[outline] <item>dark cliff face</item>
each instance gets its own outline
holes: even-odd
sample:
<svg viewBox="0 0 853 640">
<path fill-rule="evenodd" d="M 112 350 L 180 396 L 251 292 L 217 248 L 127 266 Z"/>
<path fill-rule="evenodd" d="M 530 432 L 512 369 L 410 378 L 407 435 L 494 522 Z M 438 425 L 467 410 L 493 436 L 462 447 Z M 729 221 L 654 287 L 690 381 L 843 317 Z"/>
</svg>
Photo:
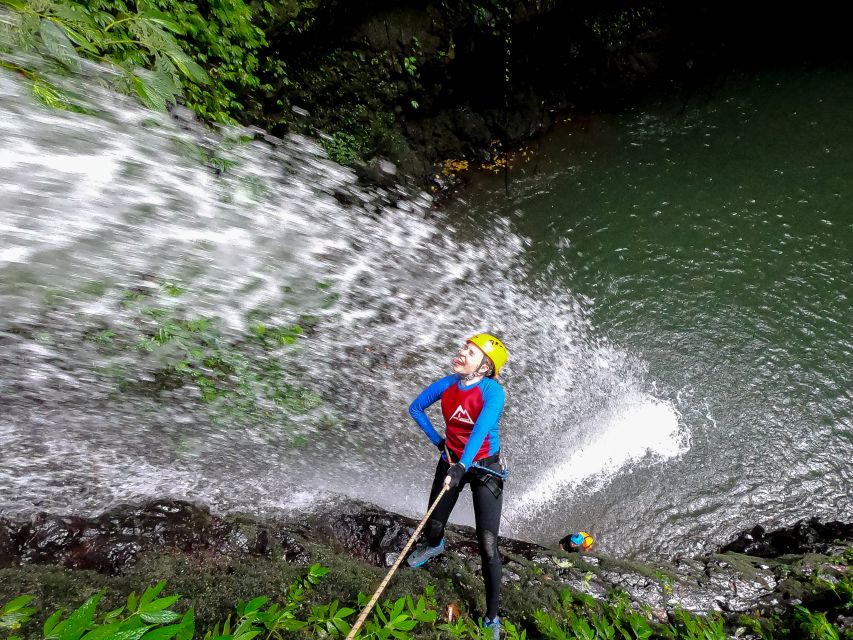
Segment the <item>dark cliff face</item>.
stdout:
<svg viewBox="0 0 853 640">
<path fill-rule="evenodd" d="M 675 93 L 687 101 L 720 85 L 731 68 L 748 66 L 820 64 L 849 61 L 853 50 L 847 44 L 846 29 L 853 11 L 842 4 L 822 3 L 792 7 L 769 3 L 633 1 L 590 3 L 508 0 L 488 0 L 476 3 L 370 1 L 362 3 L 305 0 L 282 4 L 279 14 L 268 19 L 269 59 L 283 61 L 278 73 L 267 72 L 272 91 L 251 117 L 275 131 L 286 129 L 326 132 L 329 151 L 340 160 L 386 156 L 399 163 L 401 171 L 424 183 L 433 174 L 435 162 L 454 157 L 486 162 L 493 161 L 497 142 L 508 147 L 549 131 L 559 112 L 618 110 L 655 95 Z"/>
<path fill-rule="evenodd" d="M 395 560 L 416 526 L 413 520 L 367 505 L 348 502 L 329 504 L 294 521 L 273 521 L 244 516 L 217 516 L 204 507 L 183 502 L 162 500 L 139 505 L 123 505 L 94 518 L 41 515 L 25 521 L 0 520 L 0 603 L 27 591 L 40 593 L 46 608 L 71 605 L 86 591 L 106 586 L 123 594 L 165 578 L 173 590 L 193 598 L 203 619 L 217 620 L 238 600 L 282 589 L 282 581 L 317 561 L 333 568 L 335 576 L 323 596 L 351 602 L 359 590 L 368 592 Z M 826 598 L 812 576 L 821 574 L 826 582 L 844 577 L 850 569 L 841 557 L 853 546 L 853 524 L 807 522 L 769 534 L 758 528 L 743 534 L 717 554 L 656 564 L 627 562 L 597 554 L 571 554 L 505 538 L 500 545 L 504 566 L 502 610 L 510 620 L 529 621 L 535 609 L 555 605 L 563 588 L 603 599 L 617 589 L 638 607 L 647 607 L 654 619 L 665 623 L 678 608 L 694 612 L 721 612 L 735 622 L 741 613 L 778 614 L 799 603 L 819 603 Z M 440 603 L 458 602 L 465 610 L 477 612 L 483 592 L 475 532 L 468 527 L 450 527 L 448 534 L 448 552 L 421 571 L 400 570 L 388 594 L 418 593 L 429 584 L 436 585 Z"/>
</svg>

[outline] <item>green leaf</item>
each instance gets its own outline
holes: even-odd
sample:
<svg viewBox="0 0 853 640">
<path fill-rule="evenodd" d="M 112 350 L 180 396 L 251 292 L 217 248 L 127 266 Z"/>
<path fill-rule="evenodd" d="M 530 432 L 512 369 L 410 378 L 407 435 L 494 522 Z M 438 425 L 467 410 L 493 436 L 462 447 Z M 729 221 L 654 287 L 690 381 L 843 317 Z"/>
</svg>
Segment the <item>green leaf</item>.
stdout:
<svg viewBox="0 0 853 640">
<path fill-rule="evenodd" d="M 10 601 L 0 609 L 0 614 L 17 611 L 21 609 L 35 597 L 31 595 L 22 595 Z"/>
<path fill-rule="evenodd" d="M 318 563 L 314 563 L 309 569 L 308 579 L 313 583 L 317 581 L 320 578 L 329 573 L 329 569 L 324 567 Z"/>
<path fill-rule="evenodd" d="M 44 104 L 49 107 L 59 109 L 69 109 L 71 106 L 70 98 L 64 94 L 57 88 L 39 76 L 33 77 L 33 94 Z"/>
<path fill-rule="evenodd" d="M 157 628 L 150 631 L 143 636 L 142 640 L 170 640 L 178 634 L 182 629 L 182 623 Z"/>
<path fill-rule="evenodd" d="M 244 615 L 257 611 L 265 604 L 269 601 L 269 597 L 262 596 L 249 601 L 246 605 L 244 609 Z"/>
<path fill-rule="evenodd" d="M 183 26 L 176 22 L 167 14 L 152 8 L 147 8 L 139 14 L 143 18 L 165 28 L 174 33 L 183 34 L 187 31 Z"/>
<path fill-rule="evenodd" d="M 141 637 L 145 635 L 147 631 L 153 627 L 149 626 L 144 626 L 134 629 L 118 632 L 112 636 L 111 640 L 140 640 Z"/>
<path fill-rule="evenodd" d="M 28 619 L 28 615 L 23 611 L 15 611 L 0 615 L 0 629 L 4 628 L 9 629 L 18 629 Z"/>
<path fill-rule="evenodd" d="M 64 24 L 73 23 L 78 29 L 82 29 L 94 32 L 100 32 L 100 28 L 95 21 L 88 10 L 81 5 L 69 2 L 50 2 L 51 10 L 55 17 L 60 18 Z"/>
<path fill-rule="evenodd" d="M 373 618 L 382 622 L 383 626 L 384 625 L 388 624 L 388 620 L 382 606 L 375 608 Z"/>
<path fill-rule="evenodd" d="M 404 609 L 406 603 L 405 598 L 401 598 L 396 601 L 392 610 L 389 615 L 391 619 L 395 620 L 400 617 Z"/>
<path fill-rule="evenodd" d="M 80 607 L 70 615 L 68 619 L 57 625 L 53 631 L 52 635 L 58 635 L 59 640 L 78 640 L 93 621 L 95 610 L 98 602 L 103 595 L 104 591 L 101 591 L 92 596 Z"/>
<path fill-rule="evenodd" d="M 145 612 L 141 613 L 141 618 L 146 622 L 153 624 L 163 624 L 170 623 L 178 619 L 180 616 L 172 611 L 167 610 L 161 611 Z"/>
<path fill-rule="evenodd" d="M 13 9 L 17 11 L 24 12 L 27 8 L 27 2 L 19 0 L 0 0 L 0 4 L 5 4 Z"/>
<path fill-rule="evenodd" d="M 166 95 L 158 89 L 156 78 L 154 73 L 148 69 L 138 68 L 133 71 L 132 85 L 139 98 L 145 106 L 158 111 L 165 111 L 167 103 L 172 96 Z"/>
<path fill-rule="evenodd" d="M 416 611 L 415 617 L 419 622 L 430 623 L 434 623 L 437 617 L 437 613 L 434 611 Z"/>
<path fill-rule="evenodd" d="M 46 19 L 42 19 L 40 23 L 40 33 L 42 40 L 50 55 L 70 69 L 77 71 L 80 67 L 80 62 L 77 53 L 65 32 L 54 21 Z"/>
<path fill-rule="evenodd" d="M 57 623 L 65 610 L 61 609 L 56 611 L 48 617 L 44 624 L 43 629 L 43 636 L 51 636 L 53 631 Z"/>
<path fill-rule="evenodd" d="M 332 622 L 339 632 L 344 635 L 349 633 L 351 629 L 351 625 L 349 625 L 345 620 L 335 617 Z"/>
<path fill-rule="evenodd" d="M 163 610 L 173 605 L 180 597 L 179 595 L 167 596 L 169 597 L 160 598 L 145 604 L 140 607 L 140 613 L 149 613 Z"/>
<path fill-rule="evenodd" d="M 86 52 L 96 56 L 99 55 L 99 51 L 87 37 L 82 33 L 73 28 L 66 23 L 62 25 L 65 33 L 69 39 Z"/>
<path fill-rule="evenodd" d="M 166 580 L 162 580 L 155 585 L 155 586 L 147 588 L 140 599 L 140 611 L 147 604 L 151 603 L 160 593 L 165 588 Z"/>
<path fill-rule="evenodd" d="M 180 629 L 176 636 L 176 640 L 192 640 L 195 632 L 194 610 L 191 606 L 184 615 L 180 624 Z"/>
<path fill-rule="evenodd" d="M 241 620 L 239 625 L 235 629 L 232 634 L 235 638 L 239 636 L 243 635 L 249 631 L 251 631 L 256 622 L 257 615 L 256 611 L 248 614 Z"/>
<path fill-rule="evenodd" d="M 410 631 L 417 626 L 417 621 L 410 619 L 407 615 L 403 615 L 394 620 L 392 624 L 393 627 L 405 631 Z"/>
<path fill-rule="evenodd" d="M 287 631 L 297 631 L 302 629 L 307 626 L 307 623 L 293 618 L 288 619 L 279 619 L 279 626 L 283 629 Z"/>
<path fill-rule="evenodd" d="M 106 638 L 111 638 L 121 627 L 121 623 L 118 622 L 100 626 L 85 634 L 80 640 L 103 640 Z"/>
<path fill-rule="evenodd" d="M 111 611 L 103 615 L 102 620 L 103 623 L 108 623 L 117 618 L 124 612 L 125 608 L 123 605 L 118 608 Z"/>
<path fill-rule="evenodd" d="M 181 72 L 185 76 L 191 79 L 197 83 L 205 85 L 210 84 L 210 78 L 205 70 L 188 56 L 181 51 L 168 50 L 163 52 L 175 65 Z"/>
</svg>

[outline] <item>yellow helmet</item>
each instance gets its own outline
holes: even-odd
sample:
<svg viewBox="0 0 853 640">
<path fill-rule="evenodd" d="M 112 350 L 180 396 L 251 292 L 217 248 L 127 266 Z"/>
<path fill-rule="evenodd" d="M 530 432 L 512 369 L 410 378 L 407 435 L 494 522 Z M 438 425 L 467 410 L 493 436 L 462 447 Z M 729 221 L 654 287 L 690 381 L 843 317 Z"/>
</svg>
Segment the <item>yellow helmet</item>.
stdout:
<svg viewBox="0 0 853 640">
<path fill-rule="evenodd" d="M 468 338 L 468 341 L 474 344 L 483 351 L 486 356 L 491 360 L 494 366 L 494 372 L 497 376 L 502 367 L 506 364 L 508 357 L 508 351 L 502 342 L 494 336 L 486 333 L 481 333 Z"/>
</svg>

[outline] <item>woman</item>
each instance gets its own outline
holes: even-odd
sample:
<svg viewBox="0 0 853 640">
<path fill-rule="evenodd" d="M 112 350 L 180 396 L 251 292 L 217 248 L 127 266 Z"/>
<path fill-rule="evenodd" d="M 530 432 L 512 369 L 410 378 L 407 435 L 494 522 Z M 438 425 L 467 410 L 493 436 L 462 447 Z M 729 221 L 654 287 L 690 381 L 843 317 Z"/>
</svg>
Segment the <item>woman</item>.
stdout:
<svg viewBox="0 0 853 640">
<path fill-rule="evenodd" d="M 498 532 L 502 506 L 503 470 L 500 461 L 499 421 L 505 402 L 504 389 L 495 379 L 509 356 L 501 340 L 489 334 L 477 334 L 468 339 L 452 363 L 454 373 L 431 384 L 411 404 L 410 413 L 432 442 L 441 452 L 429 498 L 430 506 L 446 484 L 449 488 L 426 524 L 425 539 L 407 559 L 410 566 L 419 567 L 444 550 L 444 532 L 449 517 L 465 484 L 471 485 L 477 534 L 485 584 L 487 609 L 484 624 L 493 629 L 493 638 L 499 638 L 498 602 L 501 579 L 501 563 L 498 547 Z M 446 427 L 444 439 L 436 430 L 425 413 L 425 409 L 440 399 Z"/>
</svg>

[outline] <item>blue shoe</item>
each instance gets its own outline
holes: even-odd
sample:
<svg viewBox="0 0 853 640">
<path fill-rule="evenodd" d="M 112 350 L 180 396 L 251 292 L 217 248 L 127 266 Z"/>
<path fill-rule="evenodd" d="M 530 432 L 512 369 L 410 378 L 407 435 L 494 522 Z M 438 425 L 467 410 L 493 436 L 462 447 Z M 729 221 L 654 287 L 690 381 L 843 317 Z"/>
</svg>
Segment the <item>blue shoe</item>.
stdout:
<svg viewBox="0 0 853 640">
<path fill-rule="evenodd" d="M 443 537 L 439 544 L 434 547 L 429 546 L 425 541 L 419 544 L 407 559 L 409 566 L 415 568 L 422 566 L 434 557 L 444 552 L 445 546 L 445 541 Z"/>
<path fill-rule="evenodd" d="M 492 640 L 500 640 L 500 620 L 497 615 L 492 621 L 487 617 L 484 618 L 483 623 L 483 629 L 492 629 Z"/>
</svg>

